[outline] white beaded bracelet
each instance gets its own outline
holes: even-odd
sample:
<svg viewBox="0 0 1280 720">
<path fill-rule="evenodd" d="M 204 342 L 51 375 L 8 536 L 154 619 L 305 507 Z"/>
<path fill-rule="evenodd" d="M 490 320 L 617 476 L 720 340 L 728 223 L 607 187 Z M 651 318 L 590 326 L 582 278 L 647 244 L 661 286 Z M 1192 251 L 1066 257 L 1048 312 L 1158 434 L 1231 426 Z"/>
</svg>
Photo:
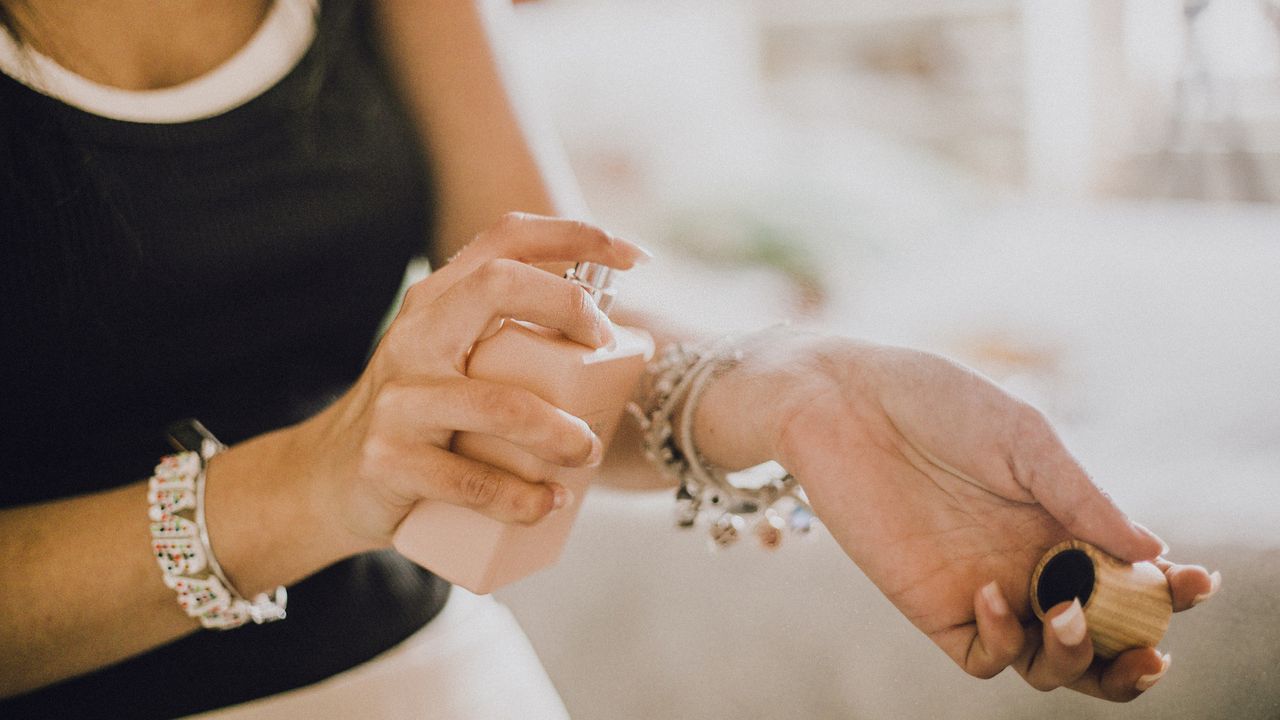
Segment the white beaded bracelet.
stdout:
<svg viewBox="0 0 1280 720">
<path fill-rule="evenodd" d="M 283 586 L 276 588 L 274 599 L 262 592 L 252 601 L 245 599 L 227 579 L 213 553 L 204 516 L 204 502 L 207 461 L 225 448 L 196 421 L 187 421 L 189 427 L 200 435 L 199 450 L 188 449 L 162 458 L 148 484 L 148 497 L 152 550 L 167 586 L 176 591 L 179 605 L 189 616 L 198 618 L 204 628 L 225 630 L 239 627 L 251 621 L 259 624 L 285 618 L 288 593 Z"/>
<path fill-rule="evenodd" d="M 713 547 L 725 547 L 737 542 L 747 525 L 747 518 L 754 517 L 753 531 L 762 546 L 773 550 L 781 544 L 785 529 L 806 534 L 817 520 L 803 491 L 792 474 L 759 465 L 771 477 L 751 488 L 733 483 L 728 474 L 709 463 L 697 449 L 693 439 L 693 420 L 697 404 L 710 379 L 736 365 L 742 358 L 733 340 L 726 340 L 707 350 L 692 349 L 680 344 L 671 344 L 650 363 L 645 378 L 644 399 L 628 408 L 640 425 L 646 457 L 663 472 L 678 481 L 676 523 L 681 528 L 693 528 L 701 518 L 708 520 Z M 734 475 L 758 474 L 755 467 Z M 675 429 L 672 418 L 679 414 L 679 432 Z"/>
</svg>

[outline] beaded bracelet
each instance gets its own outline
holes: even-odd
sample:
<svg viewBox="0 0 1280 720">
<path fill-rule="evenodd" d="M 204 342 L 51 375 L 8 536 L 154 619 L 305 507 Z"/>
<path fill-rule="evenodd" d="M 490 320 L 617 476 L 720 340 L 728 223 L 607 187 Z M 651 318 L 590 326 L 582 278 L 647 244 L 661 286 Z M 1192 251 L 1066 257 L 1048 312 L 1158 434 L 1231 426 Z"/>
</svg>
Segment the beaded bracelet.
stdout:
<svg viewBox="0 0 1280 720">
<path fill-rule="evenodd" d="M 754 517 L 753 531 L 762 546 L 773 550 L 781 545 L 785 529 L 806 534 L 817 520 L 796 478 L 772 462 L 733 474 L 738 477 L 768 475 L 766 479 L 752 487 L 735 484 L 727 473 L 710 464 L 697 449 L 693 439 L 693 420 L 698 402 L 710 379 L 742 361 L 741 352 L 730 339 L 706 351 L 675 344 L 670 345 L 648 365 L 642 403 L 631 403 L 628 408 L 641 427 L 645 456 L 664 473 L 678 481 L 676 523 L 680 528 L 693 528 L 700 519 L 707 519 L 713 548 L 733 545 L 743 533 L 750 517 Z M 671 419 L 679 410 L 679 433 Z"/>
<path fill-rule="evenodd" d="M 276 588 L 274 600 L 262 592 L 252 601 L 245 599 L 228 580 L 212 551 L 204 516 L 207 461 L 226 448 L 196 421 L 187 422 L 201 436 L 198 450 L 187 449 L 162 458 L 148 484 L 148 499 L 152 550 L 167 586 L 176 591 L 179 605 L 189 616 L 198 618 L 204 628 L 224 630 L 239 627 L 251 621 L 259 624 L 285 618 L 288 593 L 283 586 Z"/>
</svg>

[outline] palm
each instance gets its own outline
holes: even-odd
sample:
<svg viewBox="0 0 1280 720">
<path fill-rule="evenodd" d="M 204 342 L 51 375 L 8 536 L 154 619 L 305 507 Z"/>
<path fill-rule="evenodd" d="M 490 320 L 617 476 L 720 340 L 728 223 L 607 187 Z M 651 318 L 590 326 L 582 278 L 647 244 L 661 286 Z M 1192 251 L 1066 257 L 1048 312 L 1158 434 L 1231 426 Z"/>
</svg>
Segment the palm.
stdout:
<svg viewBox="0 0 1280 720">
<path fill-rule="evenodd" d="M 1043 551 L 1067 535 L 1063 527 L 1027 495 L 998 492 L 924 458 L 907 439 L 887 426 L 880 438 L 874 429 L 845 425 L 839 441 L 850 452 L 834 455 L 821 452 L 803 453 L 792 460 L 792 470 L 805 484 L 815 508 L 844 550 L 908 619 L 962 665 L 975 630 L 974 591 L 993 579 L 998 581 L 1019 617 L 1030 615 L 1026 587 L 1034 565 Z M 1014 483 L 1005 475 L 990 484 L 1002 488 Z M 810 477 L 848 482 L 809 482 Z"/>
<path fill-rule="evenodd" d="M 974 372 L 938 357 L 909 350 L 849 348 L 848 372 L 834 378 L 836 384 L 797 414 L 786 428 L 783 463 L 803 483 L 815 509 L 845 551 L 908 619 L 966 669 L 976 633 L 974 598 L 976 590 L 995 579 L 1017 617 L 1029 620 L 1028 584 L 1034 565 L 1045 550 L 1071 534 L 1106 543 L 1123 534 L 1134 547 L 1133 532 L 1121 513 L 1095 488 L 1040 415 Z M 1140 556 L 1146 551 L 1120 547 L 1127 554 Z"/>
</svg>

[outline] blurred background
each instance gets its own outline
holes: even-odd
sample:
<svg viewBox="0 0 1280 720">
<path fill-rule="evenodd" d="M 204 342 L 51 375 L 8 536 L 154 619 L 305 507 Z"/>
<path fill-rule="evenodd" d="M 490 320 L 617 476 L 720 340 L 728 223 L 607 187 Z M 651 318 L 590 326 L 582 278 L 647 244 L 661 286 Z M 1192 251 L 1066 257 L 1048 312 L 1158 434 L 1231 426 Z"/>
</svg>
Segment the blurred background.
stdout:
<svg viewBox="0 0 1280 720">
<path fill-rule="evenodd" d="M 822 533 L 770 555 L 745 545 L 710 555 L 701 536 L 671 530 L 671 499 L 593 490 L 563 563 L 500 594 L 518 613 L 575 718 L 964 718 L 975 717 L 1280 718 L 1280 336 L 1280 2 L 1250 0 L 534 0 L 515 9 L 517 56 L 530 88 L 548 106 L 597 222 L 660 252 L 622 301 L 679 319 L 698 315 L 727 332 L 789 319 L 876 340 L 932 349 L 972 364 L 1047 412 L 1085 464 L 1128 511 L 1169 540 L 1177 557 L 1222 568 L 1226 586 L 1215 603 L 1176 619 L 1165 645 L 1176 656 L 1168 678 L 1134 705 L 1117 708 L 1061 691 L 1037 695 L 1010 672 L 988 684 L 966 677 L 908 625 Z"/>
</svg>

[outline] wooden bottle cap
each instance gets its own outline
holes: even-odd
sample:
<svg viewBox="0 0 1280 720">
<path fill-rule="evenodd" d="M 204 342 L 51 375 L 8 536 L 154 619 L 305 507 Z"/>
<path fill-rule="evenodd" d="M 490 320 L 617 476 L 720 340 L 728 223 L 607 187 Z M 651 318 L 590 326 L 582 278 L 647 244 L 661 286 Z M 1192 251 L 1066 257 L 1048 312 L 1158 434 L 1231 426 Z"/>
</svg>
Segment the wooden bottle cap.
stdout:
<svg viewBox="0 0 1280 720">
<path fill-rule="evenodd" d="M 1045 612 L 1061 602 L 1080 598 L 1096 657 L 1109 660 L 1127 649 L 1156 646 L 1167 630 L 1172 614 L 1172 599 L 1166 576 L 1151 562 L 1126 563 L 1083 541 L 1069 539 L 1048 550 L 1038 563 L 1031 578 L 1030 593 L 1032 608 L 1036 616 L 1043 621 Z"/>
</svg>

